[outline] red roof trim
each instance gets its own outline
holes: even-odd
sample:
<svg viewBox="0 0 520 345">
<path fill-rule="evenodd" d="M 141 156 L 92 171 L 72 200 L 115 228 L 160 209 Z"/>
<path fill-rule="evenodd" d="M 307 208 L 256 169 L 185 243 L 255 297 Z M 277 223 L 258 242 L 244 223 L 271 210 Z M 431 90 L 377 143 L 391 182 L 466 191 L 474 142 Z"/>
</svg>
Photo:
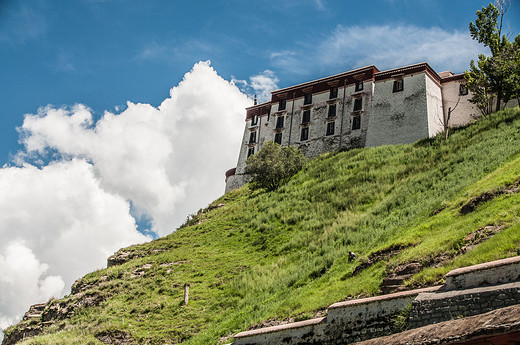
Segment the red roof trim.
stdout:
<svg viewBox="0 0 520 345">
<path fill-rule="evenodd" d="M 451 81 L 464 79 L 464 74 L 462 73 L 460 74 L 459 74 L 447 77 L 442 79 L 441 82 L 442 83 L 450 82 Z"/>
<path fill-rule="evenodd" d="M 390 79 L 394 75 L 402 73 L 402 74 L 407 75 L 423 71 L 427 72 L 435 79 L 440 83 L 441 79 L 439 75 L 425 62 L 421 63 L 389 70 L 381 72 L 375 74 L 375 80 L 377 81 L 381 80 Z"/>
</svg>

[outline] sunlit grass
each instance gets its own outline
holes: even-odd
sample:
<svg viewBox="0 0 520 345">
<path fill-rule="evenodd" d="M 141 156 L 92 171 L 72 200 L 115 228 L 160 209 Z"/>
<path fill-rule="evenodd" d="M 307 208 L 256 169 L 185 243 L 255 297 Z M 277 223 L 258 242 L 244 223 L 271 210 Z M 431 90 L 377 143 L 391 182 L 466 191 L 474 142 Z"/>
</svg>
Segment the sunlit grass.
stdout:
<svg viewBox="0 0 520 345">
<path fill-rule="evenodd" d="M 145 255 L 122 265 L 90 273 L 81 281 L 94 284 L 86 294 L 105 294 L 105 300 L 96 307 L 86 308 L 75 314 L 62 330 L 56 326 L 48 329 L 56 334 L 38 337 L 35 344 L 96 342 L 94 335 L 105 330 L 119 330 L 131 334 L 138 343 L 161 344 L 166 343 L 217 344 L 220 339 L 265 320 L 310 316 L 317 310 L 346 298 L 378 294 L 382 279 L 397 265 L 415 260 L 427 266 L 407 283 L 413 286 L 436 284 L 450 269 L 515 255 L 520 245 L 520 194 L 501 195 L 466 215 L 460 215 L 460 206 L 481 193 L 508 185 L 520 178 L 520 111 L 516 109 L 494 114 L 464 129 L 454 130 L 446 142 L 442 136 L 423 140 L 413 145 L 389 146 L 322 155 L 311 162 L 286 185 L 273 192 L 251 191 L 246 187 L 227 194 L 213 203 L 222 207 L 203 210 L 191 218 L 187 226 L 164 238 L 128 249 Z M 468 234 L 488 225 L 501 225 L 503 230 L 463 254 L 456 255 Z M 378 262 L 353 276 L 354 269 L 372 254 L 399 245 L 407 245 L 396 256 Z M 441 255 L 450 256 L 441 267 L 428 267 L 429 262 Z M 190 284 L 190 302 L 184 306 L 184 284 Z M 358 260 L 347 262 L 348 251 L 356 252 Z M 140 269 L 144 274 L 137 278 L 131 276 Z M 151 268 L 141 269 L 146 264 L 152 264 Z"/>
</svg>

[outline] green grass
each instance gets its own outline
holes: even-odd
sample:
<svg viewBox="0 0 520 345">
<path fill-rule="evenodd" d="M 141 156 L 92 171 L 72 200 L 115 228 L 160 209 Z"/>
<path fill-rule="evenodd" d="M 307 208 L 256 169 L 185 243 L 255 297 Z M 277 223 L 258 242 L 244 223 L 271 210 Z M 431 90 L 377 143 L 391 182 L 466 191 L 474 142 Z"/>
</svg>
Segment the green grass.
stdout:
<svg viewBox="0 0 520 345">
<path fill-rule="evenodd" d="M 481 205 L 473 212 L 462 216 L 459 209 L 471 199 L 483 193 L 509 185 L 520 178 L 520 112 L 517 107 L 494 114 L 465 128 L 453 131 L 447 142 L 441 136 L 408 145 L 378 147 L 325 154 L 313 160 L 286 185 L 274 192 L 250 191 L 247 186 L 223 196 L 211 205 L 223 203 L 224 207 L 202 210 L 183 227 L 169 236 L 127 249 L 146 255 L 122 265 L 94 272 L 82 278 L 82 282 L 95 284 L 84 293 L 104 296 L 104 301 L 97 306 L 79 309 L 70 320 L 60 322 L 44 331 L 49 334 L 33 339 L 26 344 L 80 343 L 98 344 L 93 335 L 103 331 L 121 331 L 131 334 L 138 343 L 159 344 L 217 344 L 233 334 L 265 320 L 310 317 L 315 311 L 346 298 L 378 294 L 382 280 L 395 266 L 412 261 L 424 263 L 425 268 L 406 283 L 412 286 L 428 286 L 442 281 L 442 276 L 451 269 L 516 255 L 520 245 L 520 193 L 503 194 Z M 502 230 L 463 254 L 459 253 L 466 235 L 488 225 L 501 225 Z M 405 248 L 388 259 L 377 262 L 354 275 L 354 269 L 373 253 L 397 246 Z M 153 264 L 141 277 L 131 278 L 132 272 L 146 264 Z M 187 307 L 182 304 L 185 283 L 190 284 L 190 300 Z M 440 267 L 429 266 L 442 255 L 448 258 Z M 356 261 L 348 262 L 347 255 L 350 250 L 359 255 Z M 72 295 L 62 301 L 75 300 Z"/>
</svg>

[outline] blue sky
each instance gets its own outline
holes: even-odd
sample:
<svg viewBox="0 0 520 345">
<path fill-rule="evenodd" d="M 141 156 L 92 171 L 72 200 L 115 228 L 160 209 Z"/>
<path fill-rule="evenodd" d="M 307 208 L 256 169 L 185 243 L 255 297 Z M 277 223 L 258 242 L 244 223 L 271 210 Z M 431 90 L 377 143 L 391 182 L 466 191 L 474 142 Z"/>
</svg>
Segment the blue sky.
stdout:
<svg viewBox="0 0 520 345">
<path fill-rule="evenodd" d="M 276 73 L 281 87 L 350 69 L 368 52 L 346 50 L 345 55 L 333 64 L 320 64 L 319 56 L 306 57 L 310 50 L 327 48 L 319 45 L 331 37 L 339 28 L 361 27 L 360 31 L 379 26 L 394 28 L 402 26 L 427 30 L 439 29 L 451 34 L 458 33 L 468 34 L 468 22 L 475 19 L 475 11 L 488 3 L 484 1 L 333 1 L 326 0 L 252 1 L 227 0 L 223 1 L 154 1 L 82 0 L 77 1 L 5 0 L 0 3 L 0 81 L 0 102 L 3 106 L 0 130 L 0 161 L 9 161 L 9 154 L 17 150 L 18 135 L 15 128 L 21 125 L 24 113 L 34 113 L 40 106 L 84 103 L 98 113 L 124 105 L 128 100 L 158 105 L 168 94 L 169 89 L 180 81 L 183 75 L 198 61 L 211 60 L 213 66 L 222 77 L 244 79 L 268 69 Z M 518 1 L 514 1 L 506 18 L 510 23 L 513 34 L 519 32 L 518 14 L 520 14 Z M 444 65 L 434 65 L 436 69 L 452 69 L 447 58 Z M 389 61 L 383 68 L 396 67 Z M 412 57 L 408 62 L 415 63 Z"/>
<path fill-rule="evenodd" d="M 470 60 L 488 49 L 469 38 L 468 25 L 486 1 L 425 1 L 376 0 L 372 1 L 307 0 L 146 1 L 97 0 L 0 0 L 0 237 L 0 329 L 19 320 L 30 304 L 62 296 L 79 276 L 105 265 L 106 258 L 121 247 L 170 233 L 192 213 L 205 206 L 224 192 L 224 171 L 236 165 L 244 122 L 244 107 L 251 105 L 253 94 L 266 101 L 270 91 L 355 68 L 374 64 L 382 70 L 425 61 L 438 71 L 464 72 Z M 520 31 L 520 3 L 514 0 L 505 18 L 504 32 L 516 36 Z"/>
</svg>

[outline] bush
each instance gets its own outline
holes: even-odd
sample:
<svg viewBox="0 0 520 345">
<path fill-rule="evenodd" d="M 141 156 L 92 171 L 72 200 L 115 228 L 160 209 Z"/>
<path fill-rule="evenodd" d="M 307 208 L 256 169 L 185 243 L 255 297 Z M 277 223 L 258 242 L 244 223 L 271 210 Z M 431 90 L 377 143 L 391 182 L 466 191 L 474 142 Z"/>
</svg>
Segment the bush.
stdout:
<svg viewBox="0 0 520 345">
<path fill-rule="evenodd" d="M 246 162 L 246 173 L 251 174 L 253 188 L 264 188 L 269 191 L 275 190 L 280 186 L 286 183 L 295 174 L 305 166 L 306 159 L 302 153 L 297 149 L 291 146 L 287 147 L 283 147 L 269 140 L 258 153 L 249 157 Z"/>
</svg>

